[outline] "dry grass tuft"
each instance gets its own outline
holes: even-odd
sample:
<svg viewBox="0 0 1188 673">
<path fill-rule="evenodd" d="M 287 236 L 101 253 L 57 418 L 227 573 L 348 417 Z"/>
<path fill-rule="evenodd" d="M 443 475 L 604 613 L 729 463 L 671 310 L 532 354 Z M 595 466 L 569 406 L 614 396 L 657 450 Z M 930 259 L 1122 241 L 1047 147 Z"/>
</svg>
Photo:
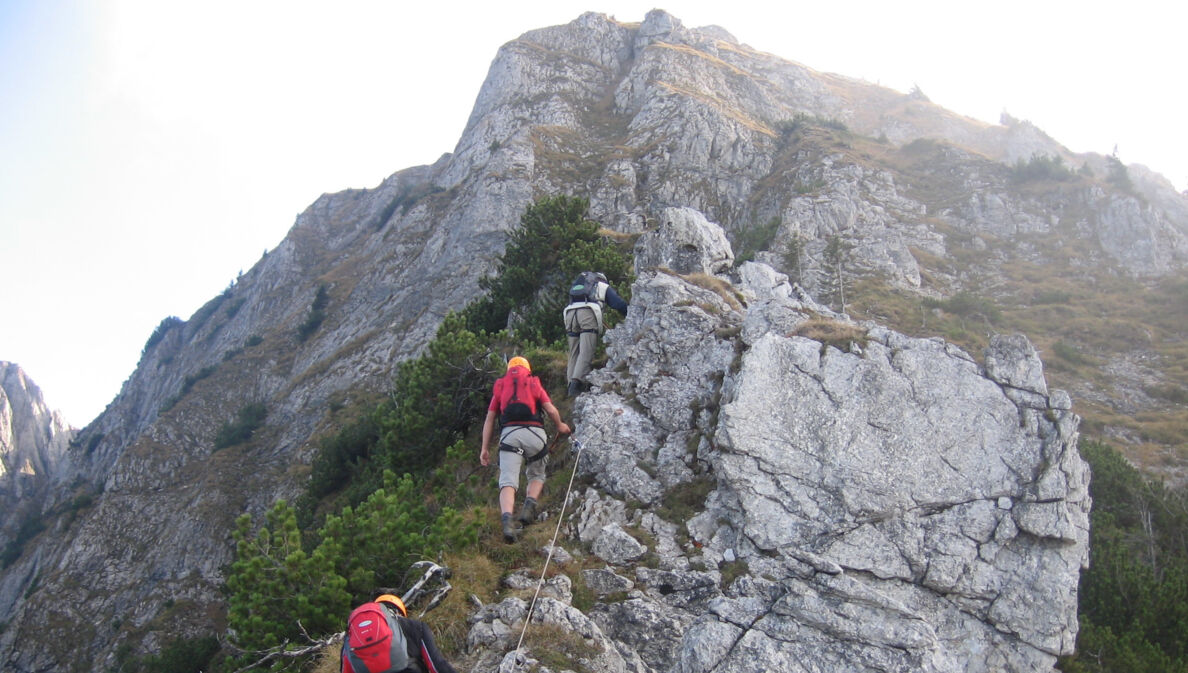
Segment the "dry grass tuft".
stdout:
<svg viewBox="0 0 1188 673">
<path fill-rule="evenodd" d="M 657 85 L 673 93 L 697 100 L 718 110 L 724 116 L 735 121 L 740 125 L 752 131 L 775 139 L 779 135 L 766 125 L 746 115 L 741 111 L 727 106 L 724 101 L 715 96 L 709 94 L 702 90 L 683 86 L 668 82 L 660 81 Z"/>
<path fill-rule="evenodd" d="M 693 285 L 713 292 L 723 299 L 732 309 L 738 312 L 743 311 L 744 305 L 741 297 L 729 282 L 715 276 L 700 272 L 683 275 L 666 268 L 660 268 L 659 271 L 681 279 Z"/>
<path fill-rule="evenodd" d="M 700 59 L 717 67 L 726 70 L 735 75 L 751 79 L 752 77 L 749 73 L 731 64 L 716 56 L 689 46 L 662 42 L 655 42 L 652 46 L 656 48 L 664 48 Z"/>
<path fill-rule="evenodd" d="M 641 233 L 621 232 L 603 227 L 598 229 L 598 235 L 621 244 L 632 244 L 642 235 Z"/>
<path fill-rule="evenodd" d="M 848 351 L 852 343 L 857 343 L 861 346 L 865 346 L 867 339 L 865 329 L 855 325 L 821 317 L 814 317 L 798 326 L 790 336 L 800 336 L 820 342 L 825 345 L 832 346 L 844 351 Z"/>
<path fill-rule="evenodd" d="M 339 673 L 340 669 L 340 659 L 341 655 L 340 646 L 336 645 L 324 648 L 309 669 L 309 673 Z M 346 618 L 344 615 L 344 623 Z"/>
<path fill-rule="evenodd" d="M 443 603 L 421 619 L 429 625 L 443 653 L 452 661 L 464 654 L 470 625 L 468 619 L 474 611 L 469 598 L 472 594 L 485 603 L 495 602 L 503 569 L 483 554 L 469 554 L 462 556 L 447 554 L 444 559 L 445 564 L 454 572 L 450 580 L 453 590 Z M 416 606 L 410 608 L 410 615 L 417 616 Z"/>
</svg>

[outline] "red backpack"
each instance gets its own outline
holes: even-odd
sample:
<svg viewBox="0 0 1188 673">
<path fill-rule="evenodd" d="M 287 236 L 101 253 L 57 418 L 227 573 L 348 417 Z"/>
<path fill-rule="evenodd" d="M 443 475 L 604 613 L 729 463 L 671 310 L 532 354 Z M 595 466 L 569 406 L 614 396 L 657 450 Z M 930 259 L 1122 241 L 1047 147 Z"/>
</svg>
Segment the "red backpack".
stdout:
<svg viewBox="0 0 1188 673">
<path fill-rule="evenodd" d="M 500 407 L 502 411 L 500 422 L 502 426 L 515 425 L 542 426 L 543 422 L 534 392 L 540 385 L 538 380 L 522 368 L 517 367 L 510 370 L 502 379 L 502 387 L 500 391 Z"/>
<path fill-rule="evenodd" d="M 354 609 L 349 616 L 346 635 L 343 648 L 342 669 L 343 673 L 394 673 L 404 670 L 409 664 L 406 641 L 396 616 L 378 603 L 368 602 Z"/>
</svg>

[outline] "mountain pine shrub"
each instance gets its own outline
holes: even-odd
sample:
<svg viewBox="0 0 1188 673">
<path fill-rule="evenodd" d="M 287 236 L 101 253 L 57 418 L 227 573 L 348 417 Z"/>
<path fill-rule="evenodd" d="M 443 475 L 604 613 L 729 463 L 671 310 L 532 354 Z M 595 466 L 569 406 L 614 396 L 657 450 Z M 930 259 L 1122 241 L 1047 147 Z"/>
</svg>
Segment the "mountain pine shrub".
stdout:
<svg viewBox="0 0 1188 673">
<path fill-rule="evenodd" d="M 758 252 L 771 249 L 781 223 L 780 218 L 774 217 L 762 224 L 752 224 L 736 232 L 731 242 L 733 249 L 737 251 L 735 259 L 735 266 L 741 266 L 744 262 L 753 260 Z"/>
<path fill-rule="evenodd" d="M 1063 661 L 1060 668 L 1067 673 L 1144 672 L 1188 672 L 1188 487 L 1169 488 L 1141 474 L 1110 446 L 1084 440 L 1079 448 L 1094 472 L 1089 491 L 1094 503 L 1091 514 L 1090 567 L 1081 576 L 1079 612 L 1080 628 L 1076 655 Z"/>
<path fill-rule="evenodd" d="M 214 446 L 216 450 L 248 442 L 256 430 L 262 426 L 267 414 L 266 406 L 261 403 L 251 403 L 240 408 L 237 413 L 236 419 L 221 426 L 214 439 Z"/>
<path fill-rule="evenodd" d="M 1019 158 L 1012 169 L 1012 178 L 1017 182 L 1056 181 L 1065 181 L 1072 180 L 1075 176 L 1072 170 L 1067 167 L 1061 157 L 1053 155 L 1035 154 L 1026 162 Z"/>
<path fill-rule="evenodd" d="M 16 532 L 0 552 L 0 570 L 7 568 L 20 558 L 23 553 L 24 547 L 27 542 L 45 530 L 46 524 L 42 517 L 36 512 L 28 511 L 23 514 Z"/>
<path fill-rule="evenodd" d="M 997 308 L 992 300 L 980 296 L 972 292 L 962 290 L 946 300 L 935 300 L 927 298 L 922 301 L 926 308 L 939 308 L 949 313 L 965 318 L 972 318 L 979 317 L 991 324 L 1001 321 L 1001 311 Z"/>
<path fill-rule="evenodd" d="M 281 500 L 268 512 L 266 525 L 252 535 L 250 515 L 239 516 L 233 536 L 236 543 L 236 558 L 228 575 L 229 605 L 229 628 L 234 646 L 248 652 L 261 652 L 286 642 L 302 642 L 301 627 L 309 634 L 328 634 L 339 631 L 352 605 L 372 598 L 378 586 L 402 586 L 404 573 L 412 562 L 450 550 L 472 548 L 478 541 L 479 522 L 447 507 L 434 514 L 426 504 L 422 485 L 406 474 L 399 478 L 389 470 L 383 477 L 383 485 L 356 507 L 347 506 L 340 514 L 328 516 L 324 525 L 312 536 L 303 536 L 298 527 L 296 510 Z M 272 670 L 299 670 L 301 662 L 275 664 Z M 250 654 L 237 661 L 238 666 L 252 659 Z"/>
<path fill-rule="evenodd" d="M 778 121 L 775 125 L 780 134 L 785 138 L 789 137 L 810 127 L 816 127 L 836 130 L 837 131 L 848 132 L 848 128 L 845 123 L 835 118 L 828 118 L 799 112 L 794 114 L 793 118 Z"/>
<path fill-rule="evenodd" d="M 310 634 L 331 633 L 342 629 L 342 622 L 350 607 L 351 597 L 347 590 L 347 580 L 337 572 L 338 559 L 330 557 L 327 549 L 319 548 L 310 553 L 304 549 L 294 510 L 281 500 L 267 514 L 267 524 L 252 535 L 250 514 L 239 516 L 233 536 L 236 544 L 236 557 L 228 574 L 229 604 L 228 624 L 234 645 L 248 651 L 262 651 L 287 641 L 298 642 L 301 635 L 298 621 Z"/>
<path fill-rule="evenodd" d="M 341 428 L 337 433 L 321 439 L 312 466 L 310 482 L 307 489 L 308 494 L 316 500 L 331 494 L 347 485 L 356 469 L 369 458 L 379 437 L 378 413 L 373 411 Z"/>
<path fill-rule="evenodd" d="M 383 475 L 383 485 L 356 507 L 346 507 L 340 515 L 329 516 L 317 536 L 322 540 L 318 548 L 335 561 L 337 572 L 347 580 L 349 590 L 359 601 L 369 597 L 377 586 L 397 587 L 402 585 L 405 571 L 414 562 L 423 558 L 435 558 L 445 550 L 469 548 L 478 542 L 478 521 L 465 521 L 456 510 L 446 507 L 434 512 L 427 506 L 422 483 L 407 474 L 400 477 L 389 471 Z"/>
<path fill-rule="evenodd" d="M 317 290 L 309 312 L 305 320 L 298 328 L 298 339 L 302 342 L 306 341 L 320 326 L 326 317 L 325 309 L 329 302 L 329 298 L 327 285 L 323 283 L 319 286 Z"/>
<path fill-rule="evenodd" d="M 1107 169 L 1107 182 L 1122 191 L 1128 193 L 1132 193 L 1134 186 L 1126 167 L 1117 157 L 1113 155 L 1106 157 Z"/>
<path fill-rule="evenodd" d="M 182 638 L 176 639 L 165 645 L 159 654 L 138 658 L 127 656 L 119 658 L 119 673 L 200 673 L 211 670 L 210 663 L 221 647 L 215 635 L 188 639 Z"/>
<path fill-rule="evenodd" d="M 142 350 L 142 356 L 147 354 L 156 345 L 162 340 L 169 331 L 175 328 L 183 326 L 186 322 L 175 316 L 169 316 L 161 321 L 147 340 Z"/>
</svg>

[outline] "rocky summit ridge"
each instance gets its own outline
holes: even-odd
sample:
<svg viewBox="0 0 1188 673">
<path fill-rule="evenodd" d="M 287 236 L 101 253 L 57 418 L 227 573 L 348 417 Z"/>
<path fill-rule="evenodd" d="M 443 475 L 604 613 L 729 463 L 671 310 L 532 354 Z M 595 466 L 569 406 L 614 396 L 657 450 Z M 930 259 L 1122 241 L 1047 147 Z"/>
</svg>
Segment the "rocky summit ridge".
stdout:
<svg viewBox="0 0 1188 673">
<path fill-rule="evenodd" d="M 536 197 L 564 193 L 590 197 L 590 216 L 620 234 L 642 235 L 635 303 L 627 322 L 608 336 L 609 364 L 577 407 L 578 434 L 601 458 L 571 531 L 611 566 L 592 581 L 636 595 L 578 617 L 563 601 L 554 609 L 591 634 L 595 624 L 629 670 L 748 670 L 748 660 L 820 671 L 846 664 L 901 670 L 957 670 L 968 647 L 1004 670 L 1043 670 L 1075 635 L 1076 575 L 1084 560 L 1085 471 L 1073 448 L 1077 423 L 1065 395 L 1047 389 L 1036 351 L 1018 337 L 998 337 L 983 364 L 952 345 L 849 320 L 822 305 L 838 268 L 826 256 L 833 240 L 846 250 L 848 278 L 880 278 L 907 292 L 941 298 L 978 282 L 998 288 L 1019 263 L 1147 279 L 1181 271 L 1188 260 L 1188 201 L 1159 177 L 1132 166 L 1126 189 L 1109 182 L 1109 157 L 1073 154 L 1025 121 L 991 125 L 954 115 L 923 98 L 824 73 L 748 48 L 720 29 L 691 29 L 659 9 L 637 24 L 586 13 L 569 24 L 531 31 L 499 49 L 457 147 L 433 164 L 399 170 L 371 189 L 325 194 L 300 215 L 285 239 L 231 286 L 185 320 L 167 317 L 146 342 L 140 362 L 110 406 L 64 450 L 45 480 L 59 485 L 31 501 L 46 527 L 0 575 L 0 659 L 14 672 L 69 669 L 80 660 L 110 666 L 118 649 L 154 653 L 171 637 L 209 634 L 219 619 L 233 520 L 246 511 L 259 521 L 275 500 L 300 494 L 319 438 L 343 425 L 341 410 L 386 393 L 397 364 L 421 352 L 446 314 L 472 301 L 523 211 Z M 1010 165 L 1039 154 L 1084 170 L 1049 189 L 1019 188 Z M 672 521 L 649 509 L 689 482 L 709 495 L 696 517 Z M 256 404 L 267 412 L 251 442 L 215 449 L 220 428 Z M 632 566 L 637 549 L 621 533 L 643 527 L 656 539 L 657 568 Z M 504 619 L 485 607 L 471 635 L 493 657 Z M 770 235 L 736 271 L 729 243 L 770 224 Z M 632 612 L 663 615 L 655 629 L 615 630 Z M 667 628 L 718 636 L 675 642 Z M 795 284 L 781 275 L 797 257 Z M 1097 390 L 1108 405 L 1121 394 Z"/>
</svg>

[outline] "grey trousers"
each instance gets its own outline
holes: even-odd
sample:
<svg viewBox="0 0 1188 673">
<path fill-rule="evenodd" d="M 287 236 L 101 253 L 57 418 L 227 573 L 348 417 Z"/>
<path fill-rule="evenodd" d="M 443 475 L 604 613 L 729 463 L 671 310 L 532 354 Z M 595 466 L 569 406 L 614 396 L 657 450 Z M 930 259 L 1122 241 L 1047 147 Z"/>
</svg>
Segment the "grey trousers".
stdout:
<svg viewBox="0 0 1188 673">
<path fill-rule="evenodd" d="M 544 429 L 539 427 L 510 426 L 502 429 L 500 443 L 521 449 L 529 458 L 544 450 L 547 438 Z M 520 469 L 525 463 L 525 458 L 517 453 L 499 450 L 499 488 L 510 487 L 519 490 Z M 546 478 L 546 468 L 548 456 L 526 464 L 525 472 L 528 482 L 537 481 L 544 482 Z"/>
<path fill-rule="evenodd" d="M 567 381 L 580 380 L 585 384 L 598 343 L 598 332 L 584 330 L 598 330 L 597 318 L 592 310 L 584 309 L 578 309 L 572 313 L 573 319 L 566 326 L 567 332 L 581 332 L 579 336 L 567 336 L 568 346 Z"/>
</svg>

